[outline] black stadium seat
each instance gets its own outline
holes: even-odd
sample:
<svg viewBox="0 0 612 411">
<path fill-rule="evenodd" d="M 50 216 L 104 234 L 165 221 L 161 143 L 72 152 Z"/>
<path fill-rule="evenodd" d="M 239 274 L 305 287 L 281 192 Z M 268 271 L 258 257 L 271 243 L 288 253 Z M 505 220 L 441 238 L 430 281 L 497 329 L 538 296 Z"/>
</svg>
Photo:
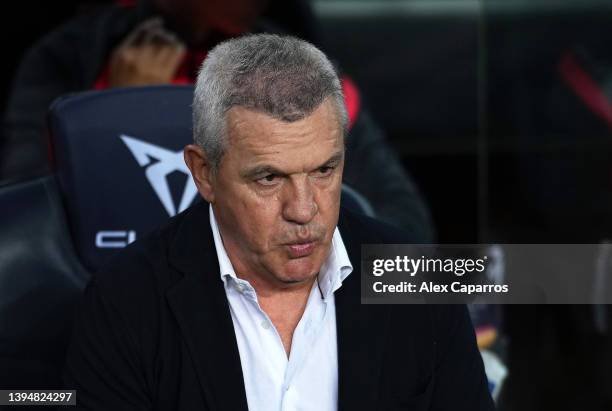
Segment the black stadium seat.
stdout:
<svg viewBox="0 0 612 411">
<path fill-rule="evenodd" d="M 193 86 L 155 86 L 81 93 L 61 98 L 54 102 L 49 113 L 49 131 L 52 149 L 54 175 L 39 179 L 0 187 L 0 388 L 58 388 L 61 366 L 70 332 L 75 304 L 90 275 L 114 252 L 140 237 L 199 199 L 182 155 L 182 148 L 191 141 L 191 106 Z M 364 198 L 348 187 L 343 187 L 343 206 L 372 215 L 372 209 Z"/>
</svg>

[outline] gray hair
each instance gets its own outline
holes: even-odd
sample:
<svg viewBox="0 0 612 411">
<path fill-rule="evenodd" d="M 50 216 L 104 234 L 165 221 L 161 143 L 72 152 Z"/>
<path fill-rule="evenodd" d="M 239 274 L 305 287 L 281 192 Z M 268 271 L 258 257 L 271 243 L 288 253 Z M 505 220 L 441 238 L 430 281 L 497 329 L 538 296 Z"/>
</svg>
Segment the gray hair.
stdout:
<svg viewBox="0 0 612 411">
<path fill-rule="evenodd" d="M 197 80 L 193 103 L 193 124 L 194 142 L 206 152 L 213 171 L 217 170 L 226 147 L 226 112 L 235 106 L 261 111 L 279 120 L 291 122 L 308 117 L 327 97 L 332 97 L 335 103 L 341 128 L 346 132 L 348 119 L 341 84 L 335 69 L 324 53 L 311 44 L 293 37 L 264 34 L 258 34 L 240 37 L 223 42 L 210 51 L 201 68 Z"/>
</svg>

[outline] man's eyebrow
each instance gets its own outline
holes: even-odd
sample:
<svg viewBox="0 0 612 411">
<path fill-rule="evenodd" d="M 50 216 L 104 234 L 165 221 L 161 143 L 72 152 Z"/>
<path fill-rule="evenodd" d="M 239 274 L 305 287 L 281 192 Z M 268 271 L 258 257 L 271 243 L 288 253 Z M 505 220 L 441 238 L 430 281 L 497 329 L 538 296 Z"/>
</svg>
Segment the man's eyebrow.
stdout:
<svg viewBox="0 0 612 411">
<path fill-rule="evenodd" d="M 254 177 L 260 175 L 266 175 L 270 174 L 282 176 L 286 174 L 280 170 L 279 170 L 272 166 L 268 165 L 259 165 L 261 166 L 256 166 L 252 168 L 247 169 L 240 172 L 241 177 L 245 178 L 249 178 Z"/>
<path fill-rule="evenodd" d="M 339 151 L 331 156 L 330 158 L 317 168 L 319 168 L 327 166 L 332 166 L 337 164 L 340 163 L 344 156 L 344 151 Z"/>
<path fill-rule="evenodd" d="M 251 178 L 262 175 L 261 176 L 270 174 L 278 176 L 286 176 L 287 173 L 274 167 L 270 165 L 261 165 L 251 168 L 247 169 L 240 172 L 240 176 L 243 178 Z M 314 168 L 317 169 L 328 166 L 333 166 L 341 162 L 344 156 L 344 151 L 339 151 L 331 156 L 331 157 L 320 165 Z"/>
</svg>

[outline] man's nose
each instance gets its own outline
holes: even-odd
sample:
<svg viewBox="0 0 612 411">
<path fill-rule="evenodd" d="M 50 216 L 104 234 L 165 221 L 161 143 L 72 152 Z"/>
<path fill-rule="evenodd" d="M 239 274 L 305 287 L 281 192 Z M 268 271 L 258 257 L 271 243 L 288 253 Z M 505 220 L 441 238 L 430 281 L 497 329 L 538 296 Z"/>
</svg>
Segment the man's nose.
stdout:
<svg viewBox="0 0 612 411">
<path fill-rule="evenodd" d="M 313 188 L 309 178 L 307 176 L 296 179 L 286 186 L 284 197 L 283 217 L 288 221 L 298 224 L 306 224 L 310 222 L 318 212 L 318 207 L 316 203 Z"/>
</svg>

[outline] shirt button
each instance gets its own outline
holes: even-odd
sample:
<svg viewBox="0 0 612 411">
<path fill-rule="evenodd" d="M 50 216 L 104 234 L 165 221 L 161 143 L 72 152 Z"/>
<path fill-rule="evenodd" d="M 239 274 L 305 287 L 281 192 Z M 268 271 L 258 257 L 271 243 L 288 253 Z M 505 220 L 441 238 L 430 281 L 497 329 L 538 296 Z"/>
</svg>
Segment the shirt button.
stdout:
<svg viewBox="0 0 612 411">
<path fill-rule="evenodd" d="M 242 291 L 243 293 L 245 288 L 244 284 L 240 283 L 237 283 L 235 286 L 235 287 L 238 291 L 242 293 Z"/>
<path fill-rule="evenodd" d="M 269 322 L 267 320 L 263 320 L 261 323 L 262 328 L 267 330 L 271 327 Z"/>
</svg>

